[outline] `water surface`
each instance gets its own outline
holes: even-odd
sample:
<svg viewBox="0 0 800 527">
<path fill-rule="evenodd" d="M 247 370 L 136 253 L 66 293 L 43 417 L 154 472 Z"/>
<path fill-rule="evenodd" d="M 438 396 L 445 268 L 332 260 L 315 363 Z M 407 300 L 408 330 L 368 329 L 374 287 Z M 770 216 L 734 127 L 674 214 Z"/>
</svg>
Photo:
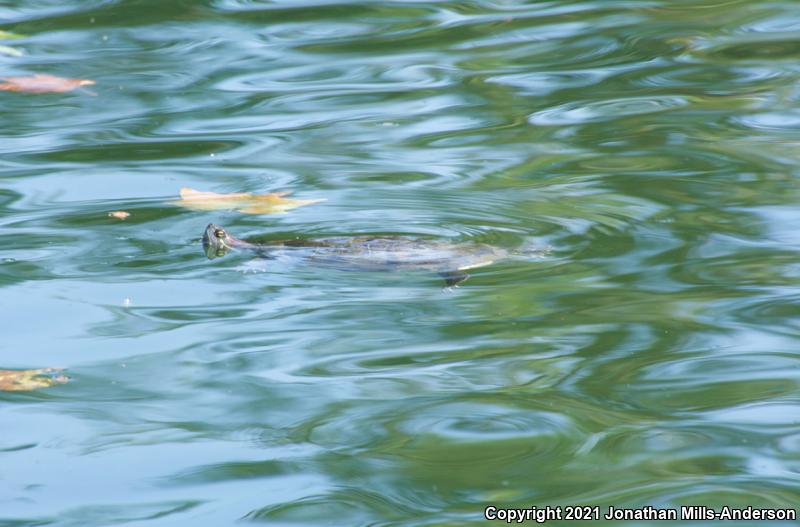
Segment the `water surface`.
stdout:
<svg viewBox="0 0 800 527">
<path fill-rule="evenodd" d="M 0 368 L 68 367 L 72 383 L 34 393 L 0 393 L 0 524 L 9 526 L 226 525 L 239 521 L 289 525 L 417 526 L 484 525 L 483 508 L 558 505 L 796 507 L 800 448 L 800 265 L 797 260 L 800 141 L 800 15 L 795 2 L 700 1 L 378 2 L 227 0 L 12 0 L 0 6 L 0 28 L 29 36 L 4 43 L 25 51 L 24 57 L 0 56 L 2 76 L 40 73 L 97 80 L 91 91 L 38 95 L 0 92 L 0 299 L 5 325 Z M 265 272 L 247 274 L 244 255 L 207 260 L 198 241 L 210 221 L 243 236 L 281 237 L 392 234 L 512 247 L 553 247 L 546 258 L 514 259 L 480 269 L 457 291 L 444 292 L 439 277 L 425 273 L 362 273 L 278 261 Z M 296 196 L 328 201 L 275 216 L 190 211 L 168 204 L 183 186 L 218 192 L 293 191 Z M 106 216 L 116 209 L 132 213 L 124 222 Z"/>
</svg>

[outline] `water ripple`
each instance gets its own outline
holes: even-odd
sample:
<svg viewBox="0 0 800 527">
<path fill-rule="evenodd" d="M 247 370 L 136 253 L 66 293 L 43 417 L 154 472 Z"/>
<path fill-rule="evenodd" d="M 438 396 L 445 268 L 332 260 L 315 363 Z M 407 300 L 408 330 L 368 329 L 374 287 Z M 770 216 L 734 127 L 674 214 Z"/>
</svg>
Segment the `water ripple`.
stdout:
<svg viewBox="0 0 800 527">
<path fill-rule="evenodd" d="M 25 55 L 0 57 L 4 76 L 43 73 L 98 81 L 91 91 L 39 95 L 1 91 L 0 304 L 5 305 L 4 368 L 68 367 L 72 382 L 43 391 L 0 394 L 4 480 L 0 523 L 95 526 L 118 523 L 226 525 L 240 519 L 312 525 L 478 525 L 486 503 L 514 508 L 546 503 L 796 506 L 798 289 L 797 184 L 798 16 L 791 2 L 625 0 L 612 2 L 386 2 L 210 0 L 60 2 L 33 0 L 0 6 L 1 29 L 27 35 L 2 41 Z M 243 252 L 208 260 L 199 239 L 210 221 L 238 236 L 266 240 L 325 236 L 398 235 L 499 246 L 515 255 L 476 271 L 460 288 L 444 291 L 441 276 L 423 272 L 364 273 L 315 267 L 300 259 L 260 262 L 257 274 Z M 328 200 L 284 215 L 259 216 L 230 211 L 196 212 L 169 205 L 183 186 L 222 193 L 292 191 L 296 197 Z M 114 209 L 130 213 L 124 221 L 107 216 Z"/>
<path fill-rule="evenodd" d="M 648 97 L 628 98 L 584 103 L 586 104 L 572 103 L 534 113 L 529 118 L 530 124 L 547 126 L 558 125 L 575 124 L 616 119 L 622 116 L 630 116 L 660 112 L 689 105 L 689 101 L 684 98 L 673 96 L 663 96 L 661 97 Z"/>
</svg>

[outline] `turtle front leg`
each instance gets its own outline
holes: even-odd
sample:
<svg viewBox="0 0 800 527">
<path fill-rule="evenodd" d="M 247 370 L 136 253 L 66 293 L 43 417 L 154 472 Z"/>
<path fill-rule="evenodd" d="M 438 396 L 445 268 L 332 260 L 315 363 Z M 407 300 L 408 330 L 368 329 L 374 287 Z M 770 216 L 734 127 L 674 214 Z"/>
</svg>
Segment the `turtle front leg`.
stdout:
<svg viewBox="0 0 800 527">
<path fill-rule="evenodd" d="M 438 273 L 444 280 L 447 288 L 451 288 L 458 287 L 462 283 L 469 279 L 470 275 L 461 271 L 449 271 Z"/>
</svg>

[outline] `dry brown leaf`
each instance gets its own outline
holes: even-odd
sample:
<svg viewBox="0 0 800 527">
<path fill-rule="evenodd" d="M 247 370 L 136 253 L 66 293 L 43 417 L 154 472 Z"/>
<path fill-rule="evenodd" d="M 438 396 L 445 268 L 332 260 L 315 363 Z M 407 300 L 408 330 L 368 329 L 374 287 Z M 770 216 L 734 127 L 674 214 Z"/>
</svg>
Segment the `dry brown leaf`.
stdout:
<svg viewBox="0 0 800 527">
<path fill-rule="evenodd" d="M 6 82 L 0 84 L 0 90 L 30 93 L 60 93 L 72 91 L 82 86 L 94 85 L 96 81 L 84 79 L 71 79 L 42 74 L 36 74 L 36 75 L 24 77 L 7 77 L 0 79 Z"/>
<path fill-rule="evenodd" d="M 196 211 L 235 210 L 247 214 L 273 214 L 284 213 L 291 209 L 324 201 L 324 199 L 311 199 L 307 200 L 284 198 L 289 192 L 279 192 L 256 195 L 249 193 L 238 193 L 222 194 L 211 192 L 204 192 L 185 187 L 180 190 L 181 199 L 170 203 Z"/>
<path fill-rule="evenodd" d="M 21 370 L 0 370 L 0 391 L 29 391 L 65 383 L 69 381 L 68 377 L 57 373 L 63 370 L 59 368 L 43 368 L 45 369 Z"/>
<path fill-rule="evenodd" d="M 125 220 L 127 218 L 131 215 L 129 212 L 125 211 L 113 211 L 108 213 L 108 216 L 111 217 L 121 220 Z"/>
</svg>

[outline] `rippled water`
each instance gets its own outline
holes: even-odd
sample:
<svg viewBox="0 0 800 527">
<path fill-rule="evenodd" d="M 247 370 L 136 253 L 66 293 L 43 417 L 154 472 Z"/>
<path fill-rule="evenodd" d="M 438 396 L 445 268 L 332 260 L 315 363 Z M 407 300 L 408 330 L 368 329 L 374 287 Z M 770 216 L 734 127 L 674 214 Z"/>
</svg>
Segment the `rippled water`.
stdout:
<svg viewBox="0 0 800 527">
<path fill-rule="evenodd" d="M 67 367 L 72 383 L 34 392 L 0 393 L 0 525 L 228 525 L 241 520 L 284 525 L 484 525 L 483 508 L 570 505 L 678 507 L 682 505 L 796 507 L 800 446 L 800 264 L 797 257 L 800 142 L 800 13 L 795 2 L 728 0 L 385 2 L 226 0 L 12 0 L 0 3 L 0 28 L 29 36 L 1 42 L 25 52 L 23 57 L 0 56 L 2 76 L 40 73 L 97 80 L 91 91 L 36 95 L 0 91 L 0 238 L 0 299 L 5 325 L 0 368 Z M 404 235 L 502 247 L 552 247 L 547 257 L 511 259 L 476 271 L 459 289 L 443 292 L 441 278 L 424 272 L 362 273 L 281 261 L 250 274 L 246 254 L 207 260 L 198 240 L 212 220 L 242 237 Z M 216 192 L 294 191 L 295 196 L 328 201 L 274 216 L 189 211 L 169 204 L 184 186 Z M 124 222 L 106 216 L 115 209 L 132 213 Z"/>
</svg>

